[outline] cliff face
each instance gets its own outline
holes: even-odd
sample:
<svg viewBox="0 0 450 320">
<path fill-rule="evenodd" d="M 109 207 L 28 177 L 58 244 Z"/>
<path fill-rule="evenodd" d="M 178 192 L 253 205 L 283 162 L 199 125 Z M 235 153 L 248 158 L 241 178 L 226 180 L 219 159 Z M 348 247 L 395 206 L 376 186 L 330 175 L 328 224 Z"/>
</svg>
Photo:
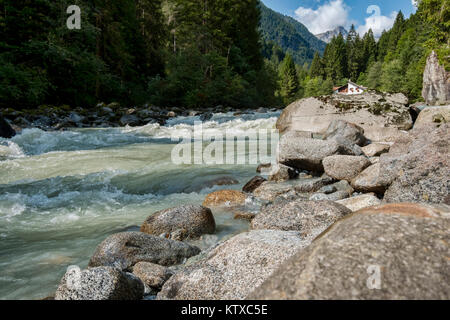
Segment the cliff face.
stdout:
<svg viewBox="0 0 450 320">
<path fill-rule="evenodd" d="M 428 58 L 424 73 L 423 82 L 423 88 L 422 95 L 425 100 L 428 104 L 439 104 L 444 103 L 450 100 L 450 72 L 446 72 L 445 68 L 439 64 L 438 58 L 436 53 L 437 52 L 433 51 Z"/>
</svg>

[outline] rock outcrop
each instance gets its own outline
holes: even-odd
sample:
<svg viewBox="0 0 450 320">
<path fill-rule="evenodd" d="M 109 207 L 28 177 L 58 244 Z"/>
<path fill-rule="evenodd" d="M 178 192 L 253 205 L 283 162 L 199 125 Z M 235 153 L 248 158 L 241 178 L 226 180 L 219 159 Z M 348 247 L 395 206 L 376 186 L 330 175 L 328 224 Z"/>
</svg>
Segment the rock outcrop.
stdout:
<svg viewBox="0 0 450 320">
<path fill-rule="evenodd" d="M 102 242 L 97 248 L 90 260 L 89 267 L 106 266 L 110 266 L 115 267 L 121 270 L 128 270 L 139 262 L 149 262 L 165 266 L 180 264 L 186 259 L 200 253 L 200 249 L 185 243 L 139 232 L 124 232 L 111 235 Z"/>
<path fill-rule="evenodd" d="M 213 234 L 216 226 L 213 214 L 209 208 L 193 205 L 185 205 L 156 212 L 148 217 L 141 227 L 140 231 L 149 234 L 158 236 L 164 234 L 169 238 L 181 241 L 187 238 L 194 239 L 199 237 L 204 234 Z M 176 239 L 173 238 L 174 233 L 183 236 Z"/>
<path fill-rule="evenodd" d="M 246 233 L 240 234 L 222 243 L 207 253 L 205 257 L 192 265 L 185 267 L 167 281 L 156 299 L 193 300 L 238 300 L 245 299 L 247 295 L 264 282 L 283 262 L 309 243 L 303 239 L 299 232 L 290 232 L 271 230 L 256 230 Z"/>
<path fill-rule="evenodd" d="M 281 265 L 265 283 L 248 296 L 248 299 L 317 299 L 321 300 L 352 299 L 368 300 L 377 299 L 439 299 L 446 300 L 450 299 L 450 262 L 448 258 L 450 250 L 450 223 L 448 206 L 446 211 L 414 204 L 393 204 L 364 209 L 339 221 L 315 240 L 309 247 L 300 251 L 293 257 Z"/>
<path fill-rule="evenodd" d="M 317 98 L 309 98 L 298 100 L 287 107 L 280 116 L 277 123 L 277 128 L 280 132 L 295 131 L 306 131 L 320 133 L 325 133 L 332 121 L 337 120 L 343 120 L 357 125 L 361 127 L 365 130 L 372 127 L 394 127 L 403 130 L 409 130 L 412 126 L 412 120 L 407 106 L 408 100 L 403 94 L 385 94 L 369 92 L 359 95 L 348 96 L 344 95 L 336 95 Z"/>
<path fill-rule="evenodd" d="M 445 68 L 439 64 L 438 56 L 434 50 L 427 59 L 427 61 L 423 76 L 423 85 L 422 96 L 427 103 L 431 105 L 435 104 L 444 103 L 450 101 L 450 72 L 446 72 Z"/>
<path fill-rule="evenodd" d="M 70 269 L 63 277 L 55 295 L 55 300 L 141 300 L 144 294 L 144 285 L 140 279 L 130 273 L 123 272 L 113 267 L 98 267 L 82 270 Z"/>
</svg>

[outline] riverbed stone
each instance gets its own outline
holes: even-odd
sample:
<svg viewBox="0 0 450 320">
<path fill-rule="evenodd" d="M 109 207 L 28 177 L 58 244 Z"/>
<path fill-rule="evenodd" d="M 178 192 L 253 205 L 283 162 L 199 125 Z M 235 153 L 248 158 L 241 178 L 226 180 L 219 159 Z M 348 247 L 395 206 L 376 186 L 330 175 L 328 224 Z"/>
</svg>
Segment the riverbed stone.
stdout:
<svg viewBox="0 0 450 320">
<path fill-rule="evenodd" d="M 348 198 L 349 196 L 348 192 L 344 191 L 337 191 L 335 192 L 330 194 L 320 193 L 316 193 L 310 196 L 309 199 L 311 201 L 336 201 Z"/>
<path fill-rule="evenodd" d="M 327 130 L 325 134 L 325 140 L 335 141 L 340 144 L 347 145 L 354 145 L 363 146 L 366 144 L 367 140 L 364 134 L 364 129 L 354 124 L 341 120 L 333 120 Z"/>
<path fill-rule="evenodd" d="M 362 172 L 356 177 L 351 181 L 352 186 L 356 191 L 366 193 L 370 193 L 372 192 L 380 194 L 384 193 L 390 184 L 392 180 L 388 176 L 385 180 L 384 177 L 380 175 L 380 162 L 370 166 Z"/>
<path fill-rule="evenodd" d="M 351 212 L 352 211 L 344 206 L 331 201 L 310 201 L 296 200 L 294 201 L 286 201 L 272 204 L 264 207 L 258 215 L 252 220 L 251 229 L 257 230 L 266 229 L 289 231 L 299 231 L 306 238 L 313 239 L 331 225 Z"/>
<path fill-rule="evenodd" d="M 216 207 L 225 206 L 227 207 L 246 204 L 245 203 L 247 197 L 244 193 L 237 190 L 221 190 L 214 192 L 207 195 L 203 203 L 203 206 L 208 207 Z"/>
<path fill-rule="evenodd" d="M 265 182 L 268 180 L 260 176 L 257 176 L 253 178 L 250 181 L 245 184 L 242 190 L 247 193 L 252 193 Z"/>
<path fill-rule="evenodd" d="M 375 206 L 381 204 L 381 200 L 378 198 L 373 194 L 362 194 L 364 195 L 360 195 L 353 197 L 337 201 L 336 202 L 345 206 L 354 212 L 368 207 Z"/>
<path fill-rule="evenodd" d="M 55 300 L 141 300 L 144 294 L 144 285 L 140 279 L 135 276 L 112 267 L 103 267 L 89 268 L 84 270 L 69 269 L 62 279 L 55 295 Z"/>
<path fill-rule="evenodd" d="M 365 169 L 371 165 L 371 163 L 369 159 L 363 156 L 350 156 L 336 155 L 334 156 L 326 157 L 323 161 L 324 170 L 327 175 L 335 179 L 340 180 L 345 180 L 350 181 L 363 171 Z"/>
<path fill-rule="evenodd" d="M 299 174 L 299 172 L 295 169 L 278 163 L 274 169 L 275 172 L 270 175 L 269 176 L 268 181 L 281 182 L 286 181 L 297 178 Z"/>
<path fill-rule="evenodd" d="M 215 232 L 215 228 L 216 226 L 213 214 L 210 209 L 202 206 L 194 205 L 185 205 L 159 211 L 154 213 L 147 218 L 142 225 L 140 231 L 148 234 L 157 235 L 165 234 L 170 235 L 184 229 L 183 236 L 178 239 L 183 240 L 187 238 L 194 239 L 199 237 L 204 234 L 211 234 Z"/>
<path fill-rule="evenodd" d="M 111 235 L 107 238 L 98 246 L 90 260 L 89 267 L 106 266 L 110 266 L 115 267 L 121 270 L 128 270 L 137 263 L 142 261 L 149 262 L 165 266 L 168 266 L 182 263 L 186 259 L 197 254 L 201 251 L 196 247 L 183 242 L 168 239 L 140 232 L 124 232 Z"/>
<path fill-rule="evenodd" d="M 132 269 L 133 274 L 139 278 L 142 282 L 152 290 L 159 291 L 163 285 L 174 273 L 172 270 L 166 267 L 151 263 L 147 262 L 138 262 Z"/>
<path fill-rule="evenodd" d="M 390 146 L 389 144 L 373 143 L 369 145 L 362 148 L 363 153 L 368 157 L 378 157 L 382 154 L 389 152 Z"/>
<path fill-rule="evenodd" d="M 4 118 L 0 116 L 0 137 L 10 139 L 8 138 L 12 138 L 16 133 L 14 129 L 11 126 Z"/>
<path fill-rule="evenodd" d="M 240 300 L 245 299 L 247 295 L 266 280 L 273 271 L 298 250 L 306 246 L 309 242 L 304 240 L 299 232 L 288 232 L 276 230 L 255 230 L 240 234 L 220 244 L 206 254 L 204 258 L 196 263 L 181 270 L 167 281 L 156 299 L 165 300 L 169 299 L 182 300 Z"/>
<path fill-rule="evenodd" d="M 448 258 L 450 250 L 450 220 L 447 211 L 409 203 L 372 207 L 364 209 L 345 218 L 336 223 L 319 237 L 307 248 L 299 251 L 272 274 L 267 281 L 247 297 L 252 300 L 268 299 L 323 300 L 417 300 L 427 299 L 450 300 L 450 262 Z"/>
</svg>

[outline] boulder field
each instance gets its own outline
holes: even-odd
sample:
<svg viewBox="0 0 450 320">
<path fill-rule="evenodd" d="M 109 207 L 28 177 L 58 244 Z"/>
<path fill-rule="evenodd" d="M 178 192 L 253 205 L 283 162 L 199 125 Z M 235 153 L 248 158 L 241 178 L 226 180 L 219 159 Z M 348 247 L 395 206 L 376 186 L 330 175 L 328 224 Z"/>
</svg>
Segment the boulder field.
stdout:
<svg viewBox="0 0 450 320">
<path fill-rule="evenodd" d="M 144 221 L 139 232 L 125 232 L 111 235 L 96 248 L 87 269 L 65 273 L 54 297 L 59 300 L 115 299 L 134 300 L 150 297 L 162 300 L 183 299 L 202 300 L 285 299 L 450 299 L 450 183 L 448 107 L 427 108 L 418 115 L 416 123 L 412 122 L 404 95 L 370 93 L 353 97 L 338 96 L 304 99 L 286 108 L 276 125 L 284 132 L 280 139 L 276 164 L 261 164 L 258 169 L 262 176 L 253 177 L 241 190 L 219 190 L 205 196 L 203 205 L 187 205 L 154 212 Z M 217 210 L 248 224 L 248 231 L 226 237 L 201 251 L 194 243 L 220 230 L 213 217 Z"/>
</svg>

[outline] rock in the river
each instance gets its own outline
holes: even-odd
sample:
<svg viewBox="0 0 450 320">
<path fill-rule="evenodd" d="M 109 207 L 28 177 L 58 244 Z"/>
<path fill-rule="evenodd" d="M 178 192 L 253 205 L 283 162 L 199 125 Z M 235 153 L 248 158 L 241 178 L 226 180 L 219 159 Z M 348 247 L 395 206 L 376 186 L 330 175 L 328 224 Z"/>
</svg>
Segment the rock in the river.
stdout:
<svg viewBox="0 0 450 320">
<path fill-rule="evenodd" d="M 373 192 L 376 193 L 381 194 L 385 192 L 392 180 L 389 176 L 385 180 L 380 174 L 380 162 L 370 166 L 362 172 L 356 177 L 351 181 L 352 186 L 356 191 L 360 192 L 369 193 Z"/>
<path fill-rule="evenodd" d="M 234 190 L 220 190 L 215 192 L 214 192 L 207 195 L 203 203 L 203 206 L 208 207 L 229 206 L 244 205 L 246 200 L 246 195 L 240 191 Z"/>
<path fill-rule="evenodd" d="M 339 221 L 320 236 L 307 248 L 300 251 L 276 270 L 268 280 L 247 298 L 256 300 L 267 299 L 360 300 L 385 299 L 391 300 L 439 299 L 446 300 L 450 299 L 450 262 L 448 258 L 450 250 L 450 221 L 448 212 L 415 204 L 393 204 L 391 205 L 367 208 Z"/>
<path fill-rule="evenodd" d="M 153 290 L 159 291 L 163 285 L 174 273 L 173 271 L 166 267 L 151 263 L 147 262 L 138 262 L 133 268 L 133 274 L 139 278 L 144 284 Z"/>
<path fill-rule="evenodd" d="M 444 103 L 450 100 L 450 72 L 446 72 L 444 66 L 440 65 L 438 57 L 435 51 L 433 51 L 427 59 L 427 61 L 423 76 L 423 83 L 422 96 L 428 104 Z"/>
<path fill-rule="evenodd" d="M 275 172 L 269 176 L 269 181 L 280 182 L 286 181 L 297 178 L 299 174 L 299 172 L 295 169 L 278 163 L 274 169 Z"/>
<path fill-rule="evenodd" d="M 394 145 L 389 153 L 385 154 L 380 157 L 380 164 L 381 168 L 380 173 L 382 180 L 389 180 L 392 182 L 385 194 L 384 201 L 393 203 L 396 202 L 413 202 L 446 203 L 450 190 L 450 125 L 448 122 L 437 129 L 430 128 L 431 130 L 414 129 L 411 134 L 413 138 L 409 142 L 405 141 L 401 148 L 398 148 Z"/>
<path fill-rule="evenodd" d="M 381 155 L 382 154 L 389 152 L 390 147 L 391 146 L 387 144 L 373 143 L 369 145 L 362 148 L 363 153 L 368 157 L 377 157 Z"/>
<path fill-rule="evenodd" d="M 372 127 L 393 127 L 408 131 L 412 125 L 412 119 L 407 106 L 408 100 L 403 94 L 386 94 L 367 92 L 363 94 L 350 96 L 344 95 L 337 95 L 315 98 L 307 98 L 296 101 L 284 109 L 277 122 L 277 128 L 280 132 L 295 131 L 307 131 L 320 133 L 324 133 L 327 129 L 332 121 L 337 120 L 343 120 L 357 125 L 361 127 L 365 130 Z"/>
<path fill-rule="evenodd" d="M 299 232 L 288 232 L 273 230 L 257 230 L 238 235 L 220 244 L 207 254 L 205 258 L 191 266 L 184 268 L 167 281 L 158 295 L 157 299 L 198 300 L 238 300 L 245 299 L 247 295 L 261 284 L 288 258 L 294 254 L 297 250 L 306 246 L 309 242 L 303 240 Z"/>
<path fill-rule="evenodd" d="M 336 202 L 345 206 L 354 212 L 368 207 L 375 206 L 381 204 L 381 200 L 377 198 L 374 194 L 365 194 L 361 195 L 337 201 Z"/>
<path fill-rule="evenodd" d="M 269 173 L 271 171 L 272 165 L 271 163 L 264 163 L 266 164 L 262 164 L 258 165 L 256 172 L 259 173 Z"/>
<path fill-rule="evenodd" d="M 345 180 L 350 181 L 363 171 L 365 169 L 371 165 L 371 163 L 369 159 L 363 156 L 352 156 L 334 155 L 336 156 L 331 156 L 324 159 L 323 162 L 324 169 L 326 174 L 331 177 L 338 180 Z"/>
<path fill-rule="evenodd" d="M 126 271 L 139 262 L 149 262 L 165 266 L 179 264 L 189 257 L 197 255 L 200 251 L 197 247 L 181 242 L 139 232 L 124 232 L 111 235 L 100 244 L 91 258 L 89 264 L 90 267 L 104 266 L 112 266 Z"/>
<path fill-rule="evenodd" d="M 70 269 L 63 277 L 55 295 L 55 300 L 141 300 L 144 294 L 144 285 L 140 279 L 129 273 L 124 272 L 112 267 L 96 267 L 83 270 Z"/>
<path fill-rule="evenodd" d="M 300 170 L 305 170 L 319 172 L 323 172 L 322 160 L 328 156 L 340 154 L 345 155 L 354 155 L 354 152 L 348 147 L 340 144 L 334 141 L 330 141 L 314 139 L 300 138 L 297 137 L 295 132 L 289 132 L 280 137 L 278 160 L 282 164 Z"/>
<path fill-rule="evenodd" d="M 444 106 L 428 107 L 421 111 L 415 123 L 414 128 L 415 129 L 422 127 L 438 127 L 446 123 L 450 123 L 450 105 Z"/>
<path fill-rule="evenodd" d="M 211 188 L 215 186 L 234 185 L 239 184 L 239 181 L 232 177 L 226 176 L 222 177 L 221 177 L 205 182 L 205 186 L 209 188 Z"/>
<path fill-rule="evenodd" d="M 253 178 L 242 188 L 243 192 L 251 193 L 255 191 L 254 190 L 261 186 L 261 184 L 262 184 L 267 181 L 266 179 L 260 176 L 257 176 Z"/>
<path fill-rule="evenodd" d="M 344 206 L 331 201 L 308 201 L 296 200 L 294 201 L 284 201 L 266 206 L 261 211 L 252 221 L 251 228 L 256 230 L 261 229 L 267 229 L 289 231 L 299 231 L 304 237 L 312 240 L 314 238 L 334 223 L 352 211 Z"/>
<path fill-rule="evenodd" d="M 312 201 L 336 201 L 348 198 L 349 196 L 348 192 L 344 191 L 338 191 L 330 194 L 320 193 L 316 193 L 309 197 L 309 200 Z"/>
<path fill-rule="evenodd" d="M 346 145 L 351 145 L 355 144 L 359 146 L 363 146 L 366 144 L 367 140 L 364 134 L 364 129 L 354 124 L 341 120 L 332 121 L 325 134 L 325 139 L 335 141 L 341 144 Z"/>
<path fill-rule="evenodd" d="M 165 234 L 170 235 L 180 230 L 184 230 L 182 238 L 176 240 L 183 240 L 186 238 L 197 238 L 204 234 L 211 234 L 215 232 L 215 222 L 211 209 L 195 205 L 185 205 L 156 212 L 148 217 L 141 227 L 140 231 L 148 234 L 157 235 Z"/>
<path fill-rule="evenodd" d="M 8 138 L 12 138 L 16 133 L 15 131 L 10 125 L 4 118 L 0 116 L 0 137 L 10 139 Z"/>
</svg>

